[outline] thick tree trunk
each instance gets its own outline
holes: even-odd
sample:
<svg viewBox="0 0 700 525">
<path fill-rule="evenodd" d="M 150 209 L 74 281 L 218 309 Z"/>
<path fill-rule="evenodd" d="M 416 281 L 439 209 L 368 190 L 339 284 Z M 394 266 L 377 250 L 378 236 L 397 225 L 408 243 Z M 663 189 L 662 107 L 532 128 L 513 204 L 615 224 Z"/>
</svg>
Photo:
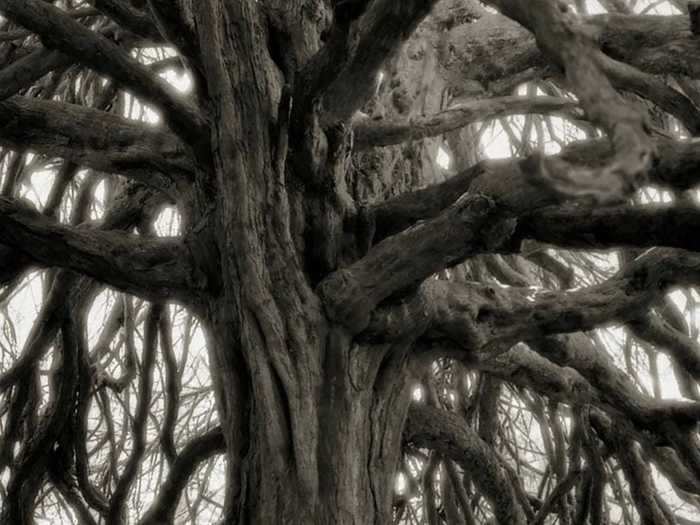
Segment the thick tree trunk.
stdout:
<svg viewBox="0 0 700 525">
<path fill-rule="evenodd" d="M 227 449 L 226 524 L 311 523 L 355 524 L 384 523 L 390 518 L 393 474 L 399 456 L 401 427 L 408 403 L 405 380 L 389 379 L 405 360 L 400 347 L 360 348 L 343 329 L 328 324 L 307 268 L 316 264 L 304 259 L 304 251 L 319 255 L 321 265 L 332 264 L 339 231 L 333 195 L 295 201 L 292 214 L 286 169 L 287 130 L 284 123 L 290 110 L 281 94 L 283 80 L 266 51 L 266 28 L 246 2 L 232 2 L 213 10 L 210 4 L 194 10 L 199 30 L 207 84 L 206 94 L 212 120 L 211 155 L 202 154 L 212 170 L 207 184 L 201 184 L 191 206 L 194 221 L 213 222 L 215 253 L 209 254 L 220 259 L 220 296 L 204 306 L 212 353 L 212 368 Z M 291 221 L 294 214 L 312 214 L 321 236 L 310 235 Z"/>
</svg>

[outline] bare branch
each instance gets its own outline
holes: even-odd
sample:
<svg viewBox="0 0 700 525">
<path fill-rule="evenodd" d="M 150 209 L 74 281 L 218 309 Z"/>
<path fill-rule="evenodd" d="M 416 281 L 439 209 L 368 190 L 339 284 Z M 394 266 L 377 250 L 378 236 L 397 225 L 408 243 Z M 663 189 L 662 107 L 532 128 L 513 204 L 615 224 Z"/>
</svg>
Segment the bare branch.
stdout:
<svg viewBox="0 0 700 525">
<path fill-rule="evenodd" d="M 30 208 L 6 198 L 0 198 L 0 242 L 16 248 L 40 264 L 69 268 L 121 289 L 154 298 L 186 298 L 200 286 L 195 283 L 192 259 L 187 248 L 182 242 L 162 239 L 149 239 L 125 233 L 77 228 L 58 224 Z"/>
<path fill-rule="evenodd" d="M 408 120 L 397 121 L 371 120 L 367 118 L 353 122 L 354 142 L 356 150 L 377 146 L 385 146 L 435 136 L 464 127 L 474 122 L 502 116 L 524 113 L 565 113 L 577 106 L 570 100 L 553 97 L 539 97 L 535 98 L 515 96 L 507 97 L 468 101 L 431 116 Z"/>
<path fill-rule="evenodd" d="M 530 237 L 537 238 L 537 234 L 524 232 L 541 229 L 536 226 L 540 219 L 555 228 L 547 234 L 552 240 L 557 237 L 556 230 L 571 228 L 572 234 L 580 224 L 581 232 L 592 230 L 594 224 L 603 225 L 603 217 L 610 219 L 617 215 L 641 221 L 636 241 L 630 236 L 635 223 L 606 223 L 610 229 L 607 243 L 601 239 L 600 247 L 606 247 L 616 243 L 613 239 L 618 238 L 620 243 L 649 247 L 652 238 L 659 241 L 662 226 L 670 226 L 677 219 L 679 226 L 691 227 L 696 219 L 693 209 L 667 208 L 634 208 L 627 206 L 595 208 L 583 207 L 536 209 L 550 203 L 560 202 L 560 197 L 553 198 L 537 184 L 537 178 L 522 171 L 532 164 L 527 161 L 483 161 L 441 183 L 395 197 L 368 207 L 366 213 L 374 222 L 374 242 L 379 241 L 404 229 L 419 221 L 434 218 L 466 192 L 485 191 L 500 204 L 521 215 L 516 232 L 518 238 Z M 656 138 L 655 149 L 661 154 L 649 174 L 651 181 L 661 186 L 681 191 L 692 188 L 700 183 L 700 147 L 696 141 L 678 141 Z M 603 140 L 572 143 L 557 157 L 551 157 L 548 162 L 556 162 L 559 157 L 563 160 L 596 167 L 607 162 L 611 154 L 609 145 Z M 676 238 L 673 229 L 665 231 L 664 245 L 694 249 L 694 242 L 681 227 Z M 644 240 L 642 231 L 650 228 L 660 233 Z M 554 222 L 555 216 L 561 220 L 568 214 L 573 223 Z M 654 221 L 659 221 L 657 228 L 650 225 Z M 546 218 L 551 212 L 551 224 Z M 596 245 L 592 239 L 587 246 Z M 624 229 L 630 232 L 625 239 Z M 569 242 L 576 243 L 576 236 Z M 600 213 L 600 221 L 594 218 Z M 576 246 L 567 242 L 566 246 Z"/>
<path fill-rule="evenodd" d="M 15 148 L 28 148 L 45 155 L 62 157 L 84 166 L 111 173 L 121 174 L 157 188 L 172 196 L 177 193 L 176 185 L 191 177 L 193 167 L 185 154 L 185 147 L 173 134 L 157 130 L 112 114 L 81 106 L 15 96 L 0 102 L 0 144 Z"/>
<path fill-rule="evenodd" d="M 518 501 L 513 489 L 508 475 L 494 451 L 459 417 L 449 412 L 419 404 L 413 404 L 410 408 L 404 430 L 404 440 L 418 447 L 425 447 L 439 452 L 443 455 L 452 459 L 470 473 L 475 483 L 491 505 L 499 525 L 525 525 L 527 521 L 523 510 Z"/>
<path fill-rule="evenodd" d="M 40 35 L 44 43 L 49 47 L 57 49 L 131 89 L 139 96 L 163 110 L 163 116 L 173 130 L 183 137 L 190 139 L 192 143 L 202 140 L 206 125 L 200 112 L 148 69 L 129 56 L 124 50 L 103 36 L 90 30 L 55 7 L 40 0 L 0 0 L 0 9 L 8 17 Z"/>
<path fill-rule="evenodd" d="M 43 480 L 52 454 L 57 454 L 55 444 L 69 420 L 74 404 L 75 389 L 78 378 L 79 335 L 70 319 L 64 318 L 62 325 L 62 341 L 60 355 L 53 371 L 51 395 L 46 413 L 44 414 L 36 435 L 29 439 L 21 449 L 15 461 L 17 465 L 8 484 L 7 503 L 2 513 L 3 521 L 7 523 L 31 523 L 34 503 Z"/>
<path fill-rule="evenodd" d="M 167 479 L 161 487 L 160 491 L 151 507 L 140 521 L 140 525 L 155 525 L 163 523 L 169 523 L 173 521 L 179 497 L 189 478 L 200 463 L 216 454 L 224 451 L 225 445 L 222 430 L 217 427 L 200 436 L 193 439 L 186 444 L 171 466 Z"/>
<path fill-rule="evenodd" d="M 693 206 L 671 205 L 647 205 L 643 206 L 613 206 L 597 208 L 590 207 L 561 206 L 544 208 L 521 216 L 513 236 L 514 243 L 521 239 L 531 239 L 565 248 L 586 249 L 602 249 L 627 246 L 644 248 L 655 246 L 675 247 L 690 250 L 700 250 L 700 244 L 692 234 L 700 225 L 700 210 Z"/>
<path fill-rule="evenodd" d="M 602 201 L 614 200 L 628 195 L 642 183 L 650 166 L 654 151 L 643 116 L 623 100 L 612 86 L 601 65 L 601 54 L 590 35 L 585 32 L 577 16 L 567 9 L 565 4 L 541 0 L 525 2 L 520 0 L 496 0 L 489 2 L 499 8 L 503 13 L 529 28 L 535 34 L 539 47 L 565 69 L 567 81 L 579 98 L 582 107 L 590 119 L 607 131 L 616 153 L 610 164 L 598 170 L 592 171 L 575 166 L 541 163 L 538 167 L 540 174 L 562 193 L 574 195 L 590 195 Z"/>
<path fill-rule="evenodd" d="M 462 261 L 467 257 L 481 252 L 494 250 L 513 229 L 514 224 L 498 215 L 493 200 L 482 194 L 466 195 L 461 198 L 441 215 L 423 224 L 419 224 L 381 242 L 370 249 L 366 256 L 349 266 L 335 272 L 321 282 L 318 291 L 324 301 L 327 314 L 331 319 L 344 325 L 353 332 L 359 332 L 367 326 L 370 314 L 376 305 L 394 293 L 420 282 L 439 270 Z"/>
<path fill-rule="evenodd" d="M 153 370 L 156 358 L 157 344 L 158 324 L 163 311 L 163 305 L 155 304 L 149 310 L 145 328 L 142 367 L 139 379 L 138 399 L 132 425 L 132 449 L 122 473 L 118 480 L 111 499 L 106 522 L 111 523 L 122 523 L 125 517 L 126 501 L 130 488 L 136 478 L 139 466 L 146 449 L 147 429 L 146 425 L 150 407 L 153 388 Z"/>
<path fill-rule="evenodd" d="M 72 61 L 69 57 L 57 51 L 40 48 L 17 60 L 8 66 L 0 70 L 0 100 L 3 100 L 11 96 L 16 94 L 21 90 L 29 86 L 34 82 L 46 74 L 56 69 L 69 65 Z"/>
<path fill-rule="evenodd" d="M 421 315 L 432 317 L 435 334 L 447 335 L 459 344 L 475 352 L 483 351 L 487 353 L 508 348 L 519 341 L 533 340 L 548 334 L 567 333 L 590 329 L 613 322 L 633 319 L 661 297 L 670 287 L 697 284 L 700 280 L 700 255 L 680 250 L 656 248 L 637 258 L 614 276 L 600 284 L 575 291 L 538 291 L 514 287 L 504 288 L 474 283 L 456 283 L 445 281 L 426 281 L 422 286 L 422 293 L 427 294 L 432 311 L 412 311 L 406 318 L 411 319 Z"/>
</svg>

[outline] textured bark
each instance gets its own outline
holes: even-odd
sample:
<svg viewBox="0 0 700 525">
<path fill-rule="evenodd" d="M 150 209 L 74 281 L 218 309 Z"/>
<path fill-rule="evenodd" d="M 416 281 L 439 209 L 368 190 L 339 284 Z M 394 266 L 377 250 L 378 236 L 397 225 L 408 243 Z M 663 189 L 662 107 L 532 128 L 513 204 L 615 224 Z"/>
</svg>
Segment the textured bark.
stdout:
<svg viewBox="0 0 700 525">
<path fill-rule="evenodd" d="M 173 523 L 189 482 L 216 456 L 225 457 L 223 524 L 385 524 L 405 517 L 419 491 L 428 522 L 542 524 L 554 514 L 563 523 L 602 523 L 611 457 L 624 473 L 632 503 L 645 523 L 673 524 L 674 517 L 659 495 L 641 452 L 647 453 L 687 503 L 700 503 L 699 399 L 668 400 L 648 395 L 584 331 L 622 322 L 636 338 L 669 355 L 691 394 L 700 375 L 700 349 L 679 312 L 659 306 L 670 289 L 700 286 L 699 211 L 685 193 L 700 184 L 700 145 L 662 134 L 646 113 L 651 104 L 680 121 L 694 135 L 700 128 L 700 113 L 691 96 L 700 56 L 691 18 L 614 15 L 581 18 L 553 1 L 488 1 L 510 18 L 490 13 L 474 1 L 304 0 L 96 1 L 81 13 L 42 0 L 0 0 L 4 23 L 0 39 L 0 140 L 4 178 L 0 200 L 0 283 L 14 285 L 29 267 L 53 268 L 41 311 L 23 348 L 0 374 L 0 466 L 10 472 L 0 521 L 31 524 L 44 486 L 56 491 L 83 523 Z M 178 429 L 183 377 L 169 316 L 169 301 L 196 315 L 205 333 L 218 422 L 182 438 Z M 534 495 L 499 411 L 515 398 L 542 426 L 547 470 L 527 465 L 542 485 Z M 518 159 L 479 161 L 477 123 L 498 120 L 517 139 L 506 116 L 523 115 Z M 87 307 L 106 286 L 153 302 L 139 320 L 130 297 L 115 307 L 91 351 L 84 336 Z M 589 133 L 591 140 L 566 146 L 558 156 L 534 152 L 528 133 L 544 138 L 545 114 L 563 117 Z M 621 247 L 653 249 L 627 254 L 619 269 L 582 281 L 568 249 L 608 249 Z M 47 205 L 39 212 L 20 198 L 26 173 L 35 162 L 61 162 Z M 131 511 L 129 498 L 153 453 L 169 467 L 149 508 Z M 156 239 L 152 221 L 166 202 L 181 211 L 182 234 Z M 675 193 L 671 204 L 642 205 L 626 202 L 647 180 Z M 132 93 L 161 112 L 163 123 L 151 125 L 121 116 Z M 175 63 L 191 75 L 193 92 L 181 96 L 157 74 Z M 101 221 L 87 221 L 96 184 L 107 173 L 109 208 Z M 458 162 L 455 174 L 436 165 L 436 155 L 444 146 Z M 170 45 L 177 55 L 154 58 L 135 54 L 152 45 Z M 107 438 L 93 445 L 91 411 L 97 410 Z M 38 387 L 47 352 L 55 359 L 44 394 Z M 76 184 L 81 186 L 67 222 L 60 205 Z M 509 93 L 522 79 L 537 79 L 524 97 Z M 407 495 L 401 501 L 395 487 L 398 469 L 406 474 Z M 160 354 L 164 370 L 161 399 L 154 391 Z M 102 368 L 103 355 L 119 361 L 120 375 Z M 108 412 L 113 396 L 121 402 L 121 423 Z M 110 447 L 98 480 L 93 463 Z M 561 421 L 574 413 L 575 429 L 569 436 Z M 407 456 L 425 467 L 414 480 Z M 151 406 L 162 402 L 162 419 L 151 415 Z M 619 91 L 633 93 L 650 104 L 641 105 Z M 676 85 L 658 75 L 683 75 Z M 596 125 L 607 137 L 594 139 Z"/>
</svg>

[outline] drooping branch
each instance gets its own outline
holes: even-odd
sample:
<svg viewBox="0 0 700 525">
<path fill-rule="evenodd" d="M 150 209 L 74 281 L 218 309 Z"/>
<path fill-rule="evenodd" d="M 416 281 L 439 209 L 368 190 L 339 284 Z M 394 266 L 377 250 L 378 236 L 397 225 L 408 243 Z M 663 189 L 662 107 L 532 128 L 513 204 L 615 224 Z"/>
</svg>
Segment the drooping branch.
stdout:
<svg viewBox="0 0 700 525">
<path fill-rule="evenodd" d="M 159 322 L 159 336 L 163 362 L 165 366 L 165 413 L 160 437 L 161 447 L 166 458 L 171 465 L 177 457 L 175 435 L 181 389 L 182 385 L 178 371 L 171 333 L 173 328 L 167 315 L 162 315 Z"/>
<path fill-rule="evenodd" d="M 0 241 L 21 251 L 41 265 L 64 267 L 90 276 L 98 280 L 129 292 L 155 298 L 178 298 L 185 299 L 193 294 L 200 286 L 196 281 L 192 260 L 186 245 L 179 241 L 160 239 L 148 239 L 125 233 L 72 227 L 58 224 L 28 207 L 6 198 L 0 198 Z"/>
<path fill-rule="evenodd" d="M 125 517 L 127 497 L 132 484 L 136 478 L 141 460 L 146 450 L 147 436 L 147 420 L 150 409 L 153 386 L 153 370 L 156 358 L 158 326 L 163 310 L 163 304 L 153 304 L 150 309 L 145 323 L 144 344 L 141 373 L 139 379 L 138 398 L 132 425 L 132 449 L 112 496 L 107 514 L 107 523 L 122 523 Z"/>
<path fill-rule="evenodd" d="M 31 523 L 34 503 L 42 483 L 51 457 L 60 454 L 55 445 L 64 428 L 68 423 L 74 404 L 75 389 L 78 375 L 79 337 L 71 320 L 67 317 L 62 320 L 62 335 L 60 353 L 57 357 L 52 376 L 51 392 L 47 410 L 42 418 L 36 434 L 26 441 L 15 460 L 16 466 L 9 481 L 6 503 L 1 516 L 3 522 L 23 524 Z"/>
<path fill-rule="evenodd" d="M 456 415 L 446 411 L 420 404 L 413 404 L 409 410 L 404 430 L 404 440 L 418 447 L 423 447 L 435 450 L 456 462 L 468 472 L 480 491 L 490 503 L 498 524 L 524 525 L 527 521 L 523 510 L 518 501 L 513 489 L 508 475 L 499 458 L 487 443 L 483 441 L 475 431 Z"/>
<path fill-rule="evenodd" d="M 173 88 L 153 74 L 149 69 L 130 57 L 126 51 L 105 37 L 89 29 L 50 4 L 37 0 L 0 0 L 0 9 L 7 17 L 35 32 L 40 36 L 47 47 L 57 49 L 101 73 L 113 78 L 124 86 L 130 88 L 145 101 L 153 104 L 163 111 L 163 117 L 173 130 L 194 145 L 206 136 L 204 119 L 199 110 L 175 92 Z"/>
<path fill-rule="evenodd" d="M 638 444 L 616 433 L 613 421 L 601 414 L 593 414 L 592 420 L 598 434 L 610 449 L 615 452 L 620 461 L 620 465 L 629 483 L 631 496 L 640 515 L 641 522 L 645 525 L 671 525 L 675 520 L 669 519 L 668 509 L 664 509 L 665 502 L 659 498 L 655 488 L 650 468 L 643 455 Z"/>
<path fill-rule="evenodd" d="M 180 495 L 190 477 L 199 464 L 218 453 L 222 453 L 226 449 L 221 429 L 217 427 L 190 441 L 177 456 L 172 464 L 166 480 L 161 487 L 159 492 L 150 508 L 139 523 L 143 525 L 157 525 L 163 523 L 169 523 L 173 521 Z"/>
<path fill-rule="evenodd" d="M 22 379 L 46 350 L 58 329 L 68 303 L 79 312 L 96 288 L 95 282 L 88 278 L 80 278 L 74 273 L 66 271 L 58 273 L 42 307 L 41 312 L 26 341 L 20 357 L 0 377 L 0 390 L 4 390 Z M 103 231 L 118 230 L 129 230 L 140 224 L 148 216 L 163 204 L 163 195 L 148 188 L 134 183 L 127 183 L 115 197 L 100 226 Z M 19 259 L 19 263 L 11 268 L 18 275 L 30 265 L 32 259 L 21 252 L 8 246 L 2 245 L 4 249 L 0 254 L 12 261 Z M 6 260 L 0 260 L 6 268 Z"/>
<path fill-rule="evenodd" d="M 157 130 L 112 114 L 76 105 L 16 96 L 0 102 L 0 144 L 13 148 L 28 148 L 41 154 L 66 158 L 80 165 L 111 173 L 121 174 L 157 188 L 172 196 L 177 195 L 177 186 L 191 176 L 193 163 L 185 156 L 186 148 L 173 134 Z"/>
<path fill-rule="evenodd" d="M 645 450 L 674 485 L 689 494 L 700 494 L 700 487 L 692 474 L 681 464 L 676 451 L 668 449 L 670 441 L 682 441 L 697 420 L 697 404 L 675 401 L 656 400 L 643 395 L 624 372 L 618 369 L 607 354 L 594 346 L 589 338 L 582 334 L 572 336 L 544 338 L 535 342 L 536 352 L 523 345 L 518 345 L 497 356 L 477 356 L 438 341 L 421 340 L 417 349 L 427 357 L 448 356 L 463 362 L 468 368 L 486 371 L 511 383 L 576 407 L 591 405 L 596 407 L 591 413 L 606 414 L 617 422 L 616 432 L 624 435 L 626 439 L 636 439 L 645 445 Z"/>
<path fill-rule="evenodd" d="M 576 103 L 570 100 L 553 97 L 539 97 L 535 98 L 514 96 L 470 101 L 458 104 L 432 116 L 399 121 L 372 120 L 367 118 L 353 122 L 354 146 L 358 150 L 376 146 L 385 146 L 435 136 L 464 127 L 474 122 L 504 116 L 522 113 L 566 113 L 576 107 Z"/>
</svg>

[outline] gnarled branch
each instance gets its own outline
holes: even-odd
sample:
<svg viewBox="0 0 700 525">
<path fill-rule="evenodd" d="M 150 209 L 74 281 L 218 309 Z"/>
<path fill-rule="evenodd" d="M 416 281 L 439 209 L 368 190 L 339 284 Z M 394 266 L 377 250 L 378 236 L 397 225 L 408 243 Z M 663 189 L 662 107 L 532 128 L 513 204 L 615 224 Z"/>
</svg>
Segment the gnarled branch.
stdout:
<svg viewBox="0 0 700 525">
<path fill-rule="evenodd" d="M 175 92 L 173 88 L 153 74 L 148 68 L 140 64 L 117 45 L 105 37 L 89 29 L 50 4 L 37 0 L 0 0 L 0 10 L 8 17 L 39 35 L 47 46 L 59 50 L 101 73 L 113 78 L 125 86 L 133 90 L 139 96 L 163 110 L 163 117 L 173 130 L 182 137 L 190 139 L 192 144 L 202 140 L 206 126 L 204 119 L 199 110 Z"/>
<path fill-rule="evenodd" d="M 149 239 L 121 232 L 72 227 L 58 224 L 28 207 L 6 198 L 0 198 L 0 241 L 19 250 L 41 265 L 64 267 L 90 276 L 98 280 L 132 293 L 152 298 L 188 298 L 200 287 L 195 278 L 195 270 L 188 249 L 181 241 L 162 239 Z"/>
<path fill-rule="evenodd" d="M 111 173 L 121 174 L 157 188 L 172 196 L 177 194 L 176 186 L 191 177 L 193 165 L 186 155 L 185 146 L 171 133 L 154 129 L 112 114 L 76 105 L 16 96 L 0 102 L 0 144 L 16 148 L 28 148 L 44 155 L 66 158 L 80 165 Z"/>
</svg>

